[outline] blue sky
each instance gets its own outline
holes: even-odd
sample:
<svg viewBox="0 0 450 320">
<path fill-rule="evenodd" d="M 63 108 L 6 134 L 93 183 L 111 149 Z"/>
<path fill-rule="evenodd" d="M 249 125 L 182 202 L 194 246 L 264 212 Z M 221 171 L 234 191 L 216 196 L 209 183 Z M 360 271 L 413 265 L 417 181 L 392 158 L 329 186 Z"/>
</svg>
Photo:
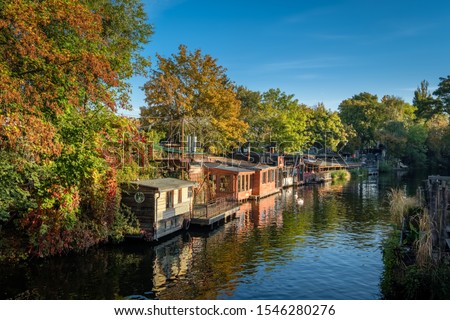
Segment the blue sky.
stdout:
<svg viewBox="0 0 450 320">
<path fill-rule="evenodd" d="M 364 91 L 382 96 L 388 94 L 400 97 L 412 103 L 413 92 L 422 80 L 429 80 L 431 89 L 436 88 L 440 77 L 450 76 L 450 1 L 426 0 L 421 1 L 409 0 L 266 0 L 143 0 L 149 19 L 154 28 L 154 34 L 143 52 L 155 62 L 155 52 L 167 56 L 177 52 L 179 44 L 186 44 L 189 50 L 201 49 L 203 54 L 210 54 L 225 68 L 230 79 L 238 85 L 243 85 L 252 90 L 265 91 L 271 88 L 278 88 L 289 94 L 294 94 L 299 101 L 312 106 L 322 101 L 328 109 L 336 110 L 342 100 Z M 132 80 L 133 89 L 132 100 L 134 110 L 123 114 L 139 115 L 139 106 L 145 105 L 143 93 L 140 89 L 146 79 L 136 78 Z"/>
</svg>

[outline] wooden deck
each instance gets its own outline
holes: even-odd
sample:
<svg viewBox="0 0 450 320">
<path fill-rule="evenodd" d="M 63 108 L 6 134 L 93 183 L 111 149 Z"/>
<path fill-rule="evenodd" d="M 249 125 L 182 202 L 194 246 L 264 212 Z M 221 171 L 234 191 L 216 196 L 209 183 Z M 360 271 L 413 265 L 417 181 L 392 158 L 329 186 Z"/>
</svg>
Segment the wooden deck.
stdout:
<svg viewBox="0 0 450 320">
<path fill-rule="evenodd" d="M 217 225 L 219 225 L 222 221 L 226 221 L 231 218 L 239 211 L 240 207 L 241 206 L 237 204 L 236 206 L 223 212 L 210 216 L 196 217 L 191 218 L 191 222 L 190 220 L 191 225 L 202 226 L 202 227 L 206 226 L 210 226 L 212 228 Z"/>
<path fill-rule="evenodd" d="M 282 188 L 278 188 L 274 189 L 265 194 L 261 195 L 250 195 L 249 198 L 251 200 L 258 200 L 281 192 Z"/>
<path fill-rule="evenodd" d="M 214 201 L 207 204 L 196 205 L 194 206 L 190 221 L 191 225 L 202 226 L 209 226 L 214 227 L 222 222 L 232 218 L 239 209 L 241 205 L 236 201 L 230 201 L 226 199 L 217 199 L 217 201 Z"/>
</svg>

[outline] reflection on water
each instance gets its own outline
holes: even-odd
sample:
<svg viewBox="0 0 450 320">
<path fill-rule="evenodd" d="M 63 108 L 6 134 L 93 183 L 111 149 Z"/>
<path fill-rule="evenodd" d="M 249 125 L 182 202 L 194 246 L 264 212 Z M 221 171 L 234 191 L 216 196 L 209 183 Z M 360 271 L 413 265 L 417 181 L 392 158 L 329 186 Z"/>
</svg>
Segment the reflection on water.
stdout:
<svg viewBox="0 0 450 320">
<path fill-rule="evenodd" d="M 0 298 L 41 299 L 219 299 L 380 299 L 379 280 L 383 269 L 380 246 L 389 228 L 389 217 L 387 213 L 386 192 L 392 187 L 404 187 L 412 194 L 421 179 L 399 178 L 393 176 L 364 178 L 360 177 L 345 184 L 306 187 L 284 190 L 282 194 L 243 204 L 236 218 L 231 222 L 209 233 L 192 230 L 185 234 L 178 235 L 155 245 L 144 243 L 127 243 L 120 246 L 95 248 L 84 255 L 73 255 L 65 257 L 31 261 L 27 263 L 13 266 L 0 266 Z"/>
</svg>

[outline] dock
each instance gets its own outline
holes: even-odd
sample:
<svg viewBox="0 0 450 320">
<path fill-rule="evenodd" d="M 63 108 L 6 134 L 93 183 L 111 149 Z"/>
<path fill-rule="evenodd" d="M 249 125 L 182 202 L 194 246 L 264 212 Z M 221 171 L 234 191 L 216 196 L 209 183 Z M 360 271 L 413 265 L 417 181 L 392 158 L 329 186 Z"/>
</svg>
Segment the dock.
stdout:
<svg viewBox="0 0 450 320">
<path fill-rule="evenodd" d="M 190 222 L 192 226 L 206 227 L 210 227 L 212 229 L 216 226 L 229 221 L 234 218 L 236 214 L 240 208 L 240 203 L 236 201 L 230 201 L 223 200 L 219 201 L 215 201 L 205 204 L 195 205 L 192 211 Z"/>
<path fill-rule="evenodd" d="M 273 189 L 266 193 L 261 195 L 259 194 L 255 195 L 251 195 L 249 196 L 249 200 L 255 200 L 257 201 L 261 199 L 272 195 L 277 194 L 281 192 L 282 188 L 275 188 L 277 189 Z"/>
</svg>

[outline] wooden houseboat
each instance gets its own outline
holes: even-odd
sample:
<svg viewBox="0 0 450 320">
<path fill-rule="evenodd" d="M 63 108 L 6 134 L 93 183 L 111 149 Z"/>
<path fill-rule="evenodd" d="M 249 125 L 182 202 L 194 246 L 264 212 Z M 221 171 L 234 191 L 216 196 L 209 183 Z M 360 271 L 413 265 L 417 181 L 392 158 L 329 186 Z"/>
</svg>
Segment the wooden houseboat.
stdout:
<svg viewBox="0 0 450 320">
<path fill-rule="evenodd" d="M 192 208 L 194 182 L 170 178 L 138 181 L 131 182 L 122 189 L 122 203 L 131 209 L 139 221 L 142 235 L 148 240 L 156 240 L 162 237 L 173 233 L 183 228 L 187 221 L 189 221 Z"/>
<path fill-rule="evenodd" d="M 208 200 L 220 198 L 231 199 L 238 201 L 241 201 L 249 199 L 253 191 L 253 178 L 255 174 L 255 171 L 247 168 L 235 166 L 229 166 L 229 165 L 217 162 L 212 163 L 204 163 L 205 173 L 209 183 L 208 187 Z"/>
<path fill-rule="evenodd" d="M 276 167 L 264 165 L 258 165 L 251 167 L 247 167 L 247 169 L 254 171 L 253 181 L 252 188 L 251 199 L 257 199 L 265 197 L 279 192 L 281 187 L 279 178 L 281 170 Z"/>
</svg>

